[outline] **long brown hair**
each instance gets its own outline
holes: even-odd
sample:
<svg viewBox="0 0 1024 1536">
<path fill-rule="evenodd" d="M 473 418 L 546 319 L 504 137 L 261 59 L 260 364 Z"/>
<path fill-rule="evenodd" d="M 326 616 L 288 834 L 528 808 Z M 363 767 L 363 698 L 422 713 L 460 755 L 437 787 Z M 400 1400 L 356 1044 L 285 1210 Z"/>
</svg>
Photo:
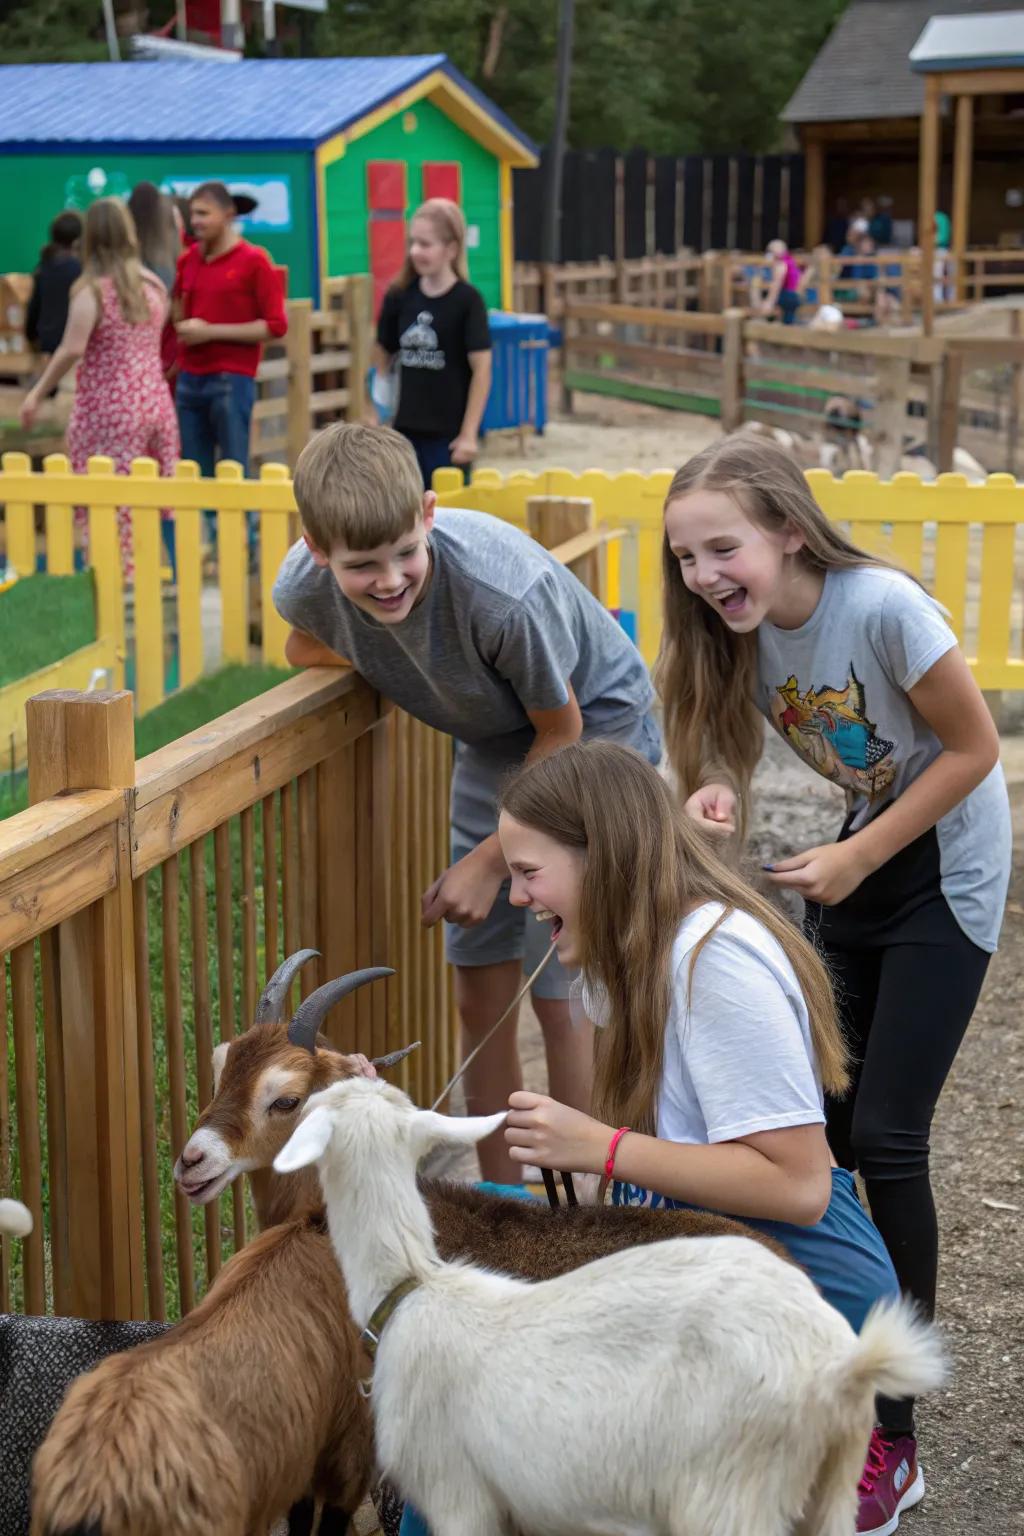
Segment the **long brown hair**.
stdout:
<svg viewBox="0 0 1024 1536">
<path fill-rule="evenodd" d="M 429 221 L 437 238 L 445 244 L 455 244 L 457 249 L 452 261 L 452 266 L 457 278 L 468 282 L 468 272 L 465 253 L 466 249 L 467 231 L 465 216 L 457 203 L 445 198 L 431 198 L 422 203 L 414 212 L 410 221 L 410 229 L 415 219 L 424 218 Z M 402 290 L 410 286 L 418 277 L 408 250 L 401 270 L 392 287 Z"/>
<path fill-rule="evenodd" d="M 833 1093 L 847 1086 L 846 1056 L 827 970 L 813 949 L 786 918 L 718 858 L 695 823 L 676 805 L 664 779 L 640 754 L 616 744 L 597 740 L 568 746 L 520 770 L 500 795 L 500 808 L 517 821 L 584 855 L 579 907 L 580 964 L 589 981 L 598 983 L 608 999 L 608 1023 L 597 1039 L 593 1112 L 602 1120 L 653 1133 L 671 996 L 670 955 L 684 914 L 710 901 L 750 914 L 778 941 L 794 971 L 808 1010 L 812 1040 L 823 1083 Z M 692 953 L 691 971 L 714 928 Z"/>
<path fill-rule="evenodd" d="M 133 221 L 142 262 L 159 276 L 168 271 L 173 275 L 181 248 L 174 216 L 171 199 L 152 182 L 143 180 L 134 186 L 126 204 Z"/>
<path fill-rule="evenodd" d="M 83 238 L 83 271 L 72 292 L 77 292 L 85 284 L 92 288 L 102 311 L 102 304 L 97 280 L 104 276 L 112 277 L 123 319 L 131 325 L 150 322 L 151 314 L 147 301 L 137 239 L 131 216 L 119 199 L 108 197 L 95 200 L 86 211 Z"/>
<path fill-rule="evenodd" d="M 741 797 L 742 818 L 745 822 L 750 781 L 761 753 L 764 726 L 756 701 L 758 641 L 756 633 L 734 634 L 708 603 L 687 589 L 666 533 L 663 542 L 663 635 L 654 675 L 663 706 L 668 754 L 684 800 L 717 771 L 732 779 Z M 896 568 L 853 545 L 822 512 L 794 458 L 776 442 L 739 432 L 713 444 L 690 459 L 673 477 L 664 505 L 698 489 L 724 493 L 754 522 L 770 532 L 797 529 L 805 542 L 794 558 L 813 571 L 823 572 L 866 566 Z"/>
</svg>

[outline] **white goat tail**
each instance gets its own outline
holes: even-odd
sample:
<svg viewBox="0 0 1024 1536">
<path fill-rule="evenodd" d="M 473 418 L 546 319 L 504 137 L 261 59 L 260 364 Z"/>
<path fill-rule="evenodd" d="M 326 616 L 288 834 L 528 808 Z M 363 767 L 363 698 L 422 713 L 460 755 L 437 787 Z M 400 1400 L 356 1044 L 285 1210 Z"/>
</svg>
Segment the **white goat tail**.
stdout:
<svg viewBox="0 0 1024 1536">
<path fill-rule="evenodd" d="M 0 1235 L 23 1238 L 29 1235 L 33 1229 L 33 1218 L 31 1212 L 20 1201 L 9 1199 L 0 1199 Z"/>
<path fill-rule="evenodd" d="M 844 1384 L 851 1397 L 857 1397 L 870 1390 L 892 1398 L 918 1396 L 942 1386 L 949 1372 L 946 1358 L 936 1328 L 919 1315 L 913 1303 L 905 1298 L 878 1302 L 868 1314 L 858 1338 L 856 1350 L 843 1370 Z"/>
</svg>

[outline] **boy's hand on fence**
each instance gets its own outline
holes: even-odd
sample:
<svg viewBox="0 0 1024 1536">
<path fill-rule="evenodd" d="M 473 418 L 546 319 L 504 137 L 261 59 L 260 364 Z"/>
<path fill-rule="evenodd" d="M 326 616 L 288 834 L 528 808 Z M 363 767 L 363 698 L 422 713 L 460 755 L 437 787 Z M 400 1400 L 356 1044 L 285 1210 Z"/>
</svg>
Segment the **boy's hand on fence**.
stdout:
<svg viewBox="0 0 1024 1536">
<path fill-rule="evenodd" d="M 727 785 L 711 783 L 703 786 L 688 798 L 684 807 L 686 814 L 699 823 L 703 829 L 717 836 L 729 836 L 736 831 L 739 800 L 735 791 Z"/>
<path fill-rule="evenodd" d="M 479 451 L 479 442 L 475 435 L 461 433 L 449 444 L 454 464 L 459 465 L 471 463 Z"/>
<path fill-rule="evenodd" d="M 526 1091 L 511 1093 L 504 1135 L 510 1157 L 516 1162 L 581 1173 L 600 1173 L 603 1167 L 612 1129 L 586 1114 L 546 1096 Z"/>
<path fill-rule="evenodd" d="M 421 919 L 424 927 L 432 927 L 441 919 L 459 926 L 473 926 L 483 922 L 490 912 L 503 882 L 508 876 L 507 868 L 497 868 L 493 859 L 481 856 L 479 850 L 474 850 L 452 865 L 423 894 L 421 906 Z"/>
<path fill-rule="evenodd" d="M 844 842 L 820 846 L 763 867 L 773 884 L 794 890 L 805 899 L 825 905 L 834 905 L 842 901 L 860 885 L 870 871 L 863 861 L 854 837 Z"/>
</svg>

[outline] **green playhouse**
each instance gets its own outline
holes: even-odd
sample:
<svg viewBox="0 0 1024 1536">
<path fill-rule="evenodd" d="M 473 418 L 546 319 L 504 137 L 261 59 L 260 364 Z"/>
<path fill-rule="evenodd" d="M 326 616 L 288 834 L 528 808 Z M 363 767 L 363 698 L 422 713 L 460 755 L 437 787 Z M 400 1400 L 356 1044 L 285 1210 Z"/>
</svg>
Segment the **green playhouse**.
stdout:
<svg viewBox="0 0 1024 1536">
<path fill-rule="evenodd" d="M 491 307 L 509 309 L 512 303 L 512 168 L 536 165 L 537 147 L 440 54 L 381 58 L 17 65 L 0 67 L 0 207 L 0 271 L 31 271 L 53 215 L 105 195 L 125 195 L 142 178 L 185 194 L 202 180 L 217 179 L 256 198 L 256 208 L 240 222 L 245 234 L 289 269 L 289 295 L 321 299 L 324 278 L 370 271 L 378 299 L 402 265 L 409 214 L 428 195 L 458 200 L 468 221 L 470 275 Z"/>
</svg>

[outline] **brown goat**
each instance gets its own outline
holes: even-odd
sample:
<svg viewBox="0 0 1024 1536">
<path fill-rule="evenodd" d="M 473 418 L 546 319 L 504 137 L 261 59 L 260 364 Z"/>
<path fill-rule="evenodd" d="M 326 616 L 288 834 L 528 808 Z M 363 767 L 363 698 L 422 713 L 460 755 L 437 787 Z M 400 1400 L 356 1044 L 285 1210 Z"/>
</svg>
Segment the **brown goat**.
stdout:
<svg viewBox="0 0 1024 1536">
<path fill-rule="evenodd" d="M 371 1415 L 355 1384 L 368 1368 L 348 1308 L 344 1285 L 322 1225 L 303 1217 L 264 1232 L 227 1264 L 203 1301 L 180 1324 L 158 1339 L 111 1357 L 72 1384 L 33 1465 L 31 1536 L 248 1536 L 265 1531 L 311 1490 L 342 1514 L 339 1531 L 366 1494 L 373 1460 Z"/>
</svg>

